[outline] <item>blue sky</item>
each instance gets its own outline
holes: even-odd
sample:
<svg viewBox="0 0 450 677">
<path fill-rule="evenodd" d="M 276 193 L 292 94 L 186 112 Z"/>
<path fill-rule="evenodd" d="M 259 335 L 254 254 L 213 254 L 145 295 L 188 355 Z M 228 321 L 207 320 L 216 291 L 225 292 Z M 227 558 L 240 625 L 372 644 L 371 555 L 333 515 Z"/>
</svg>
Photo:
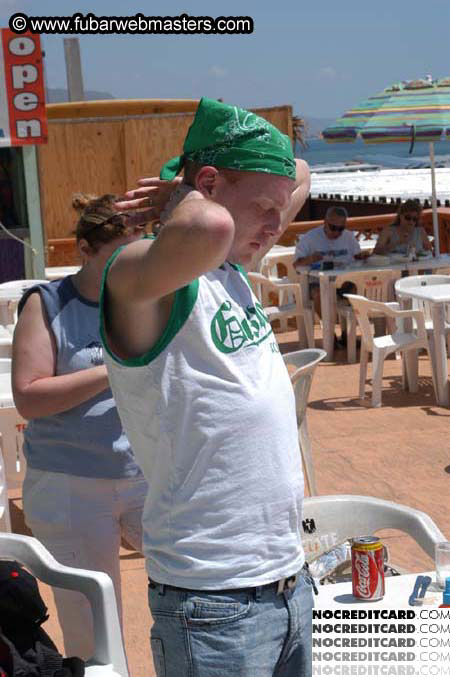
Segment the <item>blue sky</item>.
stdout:
<svg viewBox="0 0 450 677">
<path fill-rule="evenodd" d="M 192 16 L 251 15 L 256 28 L 252 35 L 232 36 L 112 36 L 80 36 L 83 72 L 85 88 L 106 91 L 119 98 L 177 98 L 222 97 L 225 101 L 246 107 L 291 104 L 296 115 L 334 118 L 367 96 L 381 90 L 391 82 L 431 74 L 435 77 L 450 75 L 449 38 L 450 0 L 378 0 L 374 1 L 282 0 L 264 7 L 260 1 L 230 0 L 226 3 L 187 0 L 183 3 L 172 0 L 133 3 L 116 0 L 69 1 L 59 2 L 47 0 L 0 0 L 0 25 L 6 26 L 10 15 L 16 11 L 31 15 L 70 15 L 76 12 L 92 12 L 98 15 L 163 15 L 176 16 L 184 12 Z M 47 82 L 50 87 L 66 87 L 63 36 L 46 35 L 41 38 L 46 52 Z"/>
</svg>

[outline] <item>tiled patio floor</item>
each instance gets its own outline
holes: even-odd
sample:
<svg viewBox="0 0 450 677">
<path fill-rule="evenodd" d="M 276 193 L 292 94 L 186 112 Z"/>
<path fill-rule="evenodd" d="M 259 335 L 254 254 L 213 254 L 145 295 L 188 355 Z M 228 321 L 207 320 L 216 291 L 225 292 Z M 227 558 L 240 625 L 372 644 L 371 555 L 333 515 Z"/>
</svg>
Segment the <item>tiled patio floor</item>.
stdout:
<svg viewBox="0 0 450 677">
<path fill-rule="evenodd" d="M 308 416 L 319 494 L 360 494 L 374 496 L 406 504 L 428 513 L 446 535 L 450 537 L 449 511 L 450 503 L 450 410 L 435 406 L 429 366 L 426 356 L 420 358 L 420 385 L 418 394 L 402 393 L 401 388 L 401 362 L 393 359 L 386 362 L 383 386 L 383 406 L 379 409 L 367 408 L 357 400 L 359 365 L 345 365 L 343 351 L 337 353 L 338 363 L 319 364 L 312 387 Z M 125 640 L 132 677 L 153 677 L 148 638 L 150 622 L 146 598 L 146 577 L 142 558 L 124 549 L 120 555 L 123 585 Z M 432 561 L 407 537 L 390 533 L 384 534 L 384 540 L 390 547 L 391 559 L 400 566 L 414 572 L 432 568 Z M 60 645 L 61 637 L 51 596 L 46 589 L 44 595 L 50 609 L 51 619 L 47 624 L 48 630 Z M 294 332 L 278 335 L 283 353 L 296 348 Z M 18 530 L 24 533 L 19 499 L 13 504 L 13 518 Z"/>
</svg>

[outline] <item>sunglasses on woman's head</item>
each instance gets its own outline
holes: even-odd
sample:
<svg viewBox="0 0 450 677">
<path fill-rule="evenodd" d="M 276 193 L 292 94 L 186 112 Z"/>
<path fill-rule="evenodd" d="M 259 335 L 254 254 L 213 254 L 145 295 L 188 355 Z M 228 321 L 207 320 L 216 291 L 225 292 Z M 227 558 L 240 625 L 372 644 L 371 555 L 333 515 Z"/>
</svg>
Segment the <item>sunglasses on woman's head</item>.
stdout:
<svg viewBox="0 0 450 677">
<path fill-rule="evenodd" d="M 127 219 L 130 220 L 133 214 L 129 212 L 117 212 L 105 220 L 101 225 L 111 223 L 114 225 L 123 225 L 131 229 L 136 233 L 141 232 L 145 230 L 146 224 L 142 223 L 136 224 L 132 223 L 128 225 L 127 223 Z"/>
<path fill-rule="evenodd" d="M 402 214 L 403 218 L 408 221 L 416 222 L 419 220 L 419 216 L 418 215 L 410 214 Z"/>
</svg>

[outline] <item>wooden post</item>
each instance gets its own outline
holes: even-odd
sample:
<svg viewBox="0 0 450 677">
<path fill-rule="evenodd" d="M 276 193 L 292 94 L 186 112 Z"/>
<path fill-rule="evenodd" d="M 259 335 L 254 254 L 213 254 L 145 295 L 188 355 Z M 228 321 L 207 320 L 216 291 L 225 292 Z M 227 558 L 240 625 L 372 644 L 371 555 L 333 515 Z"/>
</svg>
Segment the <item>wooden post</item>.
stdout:
<svg viewBox="0 0 450 677">
<path fill-rule="evenodd" d="M 64 47 L 69 101 L 84 101 L 84 92 L 82 74 L 80 52 L 78 38 L 64 38 Z"/>
</svg>

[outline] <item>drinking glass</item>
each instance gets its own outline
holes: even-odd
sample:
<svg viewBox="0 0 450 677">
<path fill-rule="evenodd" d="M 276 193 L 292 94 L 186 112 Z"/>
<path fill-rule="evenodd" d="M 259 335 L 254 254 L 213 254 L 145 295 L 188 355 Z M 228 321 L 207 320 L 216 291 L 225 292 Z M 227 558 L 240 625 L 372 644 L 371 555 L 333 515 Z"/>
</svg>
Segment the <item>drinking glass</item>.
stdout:
<svg viewBox="0 0 450 677">
<path fill-rule="evenodd" d="M 437 585 L 442 589 L 445 587 L 445 579 L 450 576 L 450 542 L 446 541 L 435 544 L 435 556 L 436 578 Z"/>
</svg>

